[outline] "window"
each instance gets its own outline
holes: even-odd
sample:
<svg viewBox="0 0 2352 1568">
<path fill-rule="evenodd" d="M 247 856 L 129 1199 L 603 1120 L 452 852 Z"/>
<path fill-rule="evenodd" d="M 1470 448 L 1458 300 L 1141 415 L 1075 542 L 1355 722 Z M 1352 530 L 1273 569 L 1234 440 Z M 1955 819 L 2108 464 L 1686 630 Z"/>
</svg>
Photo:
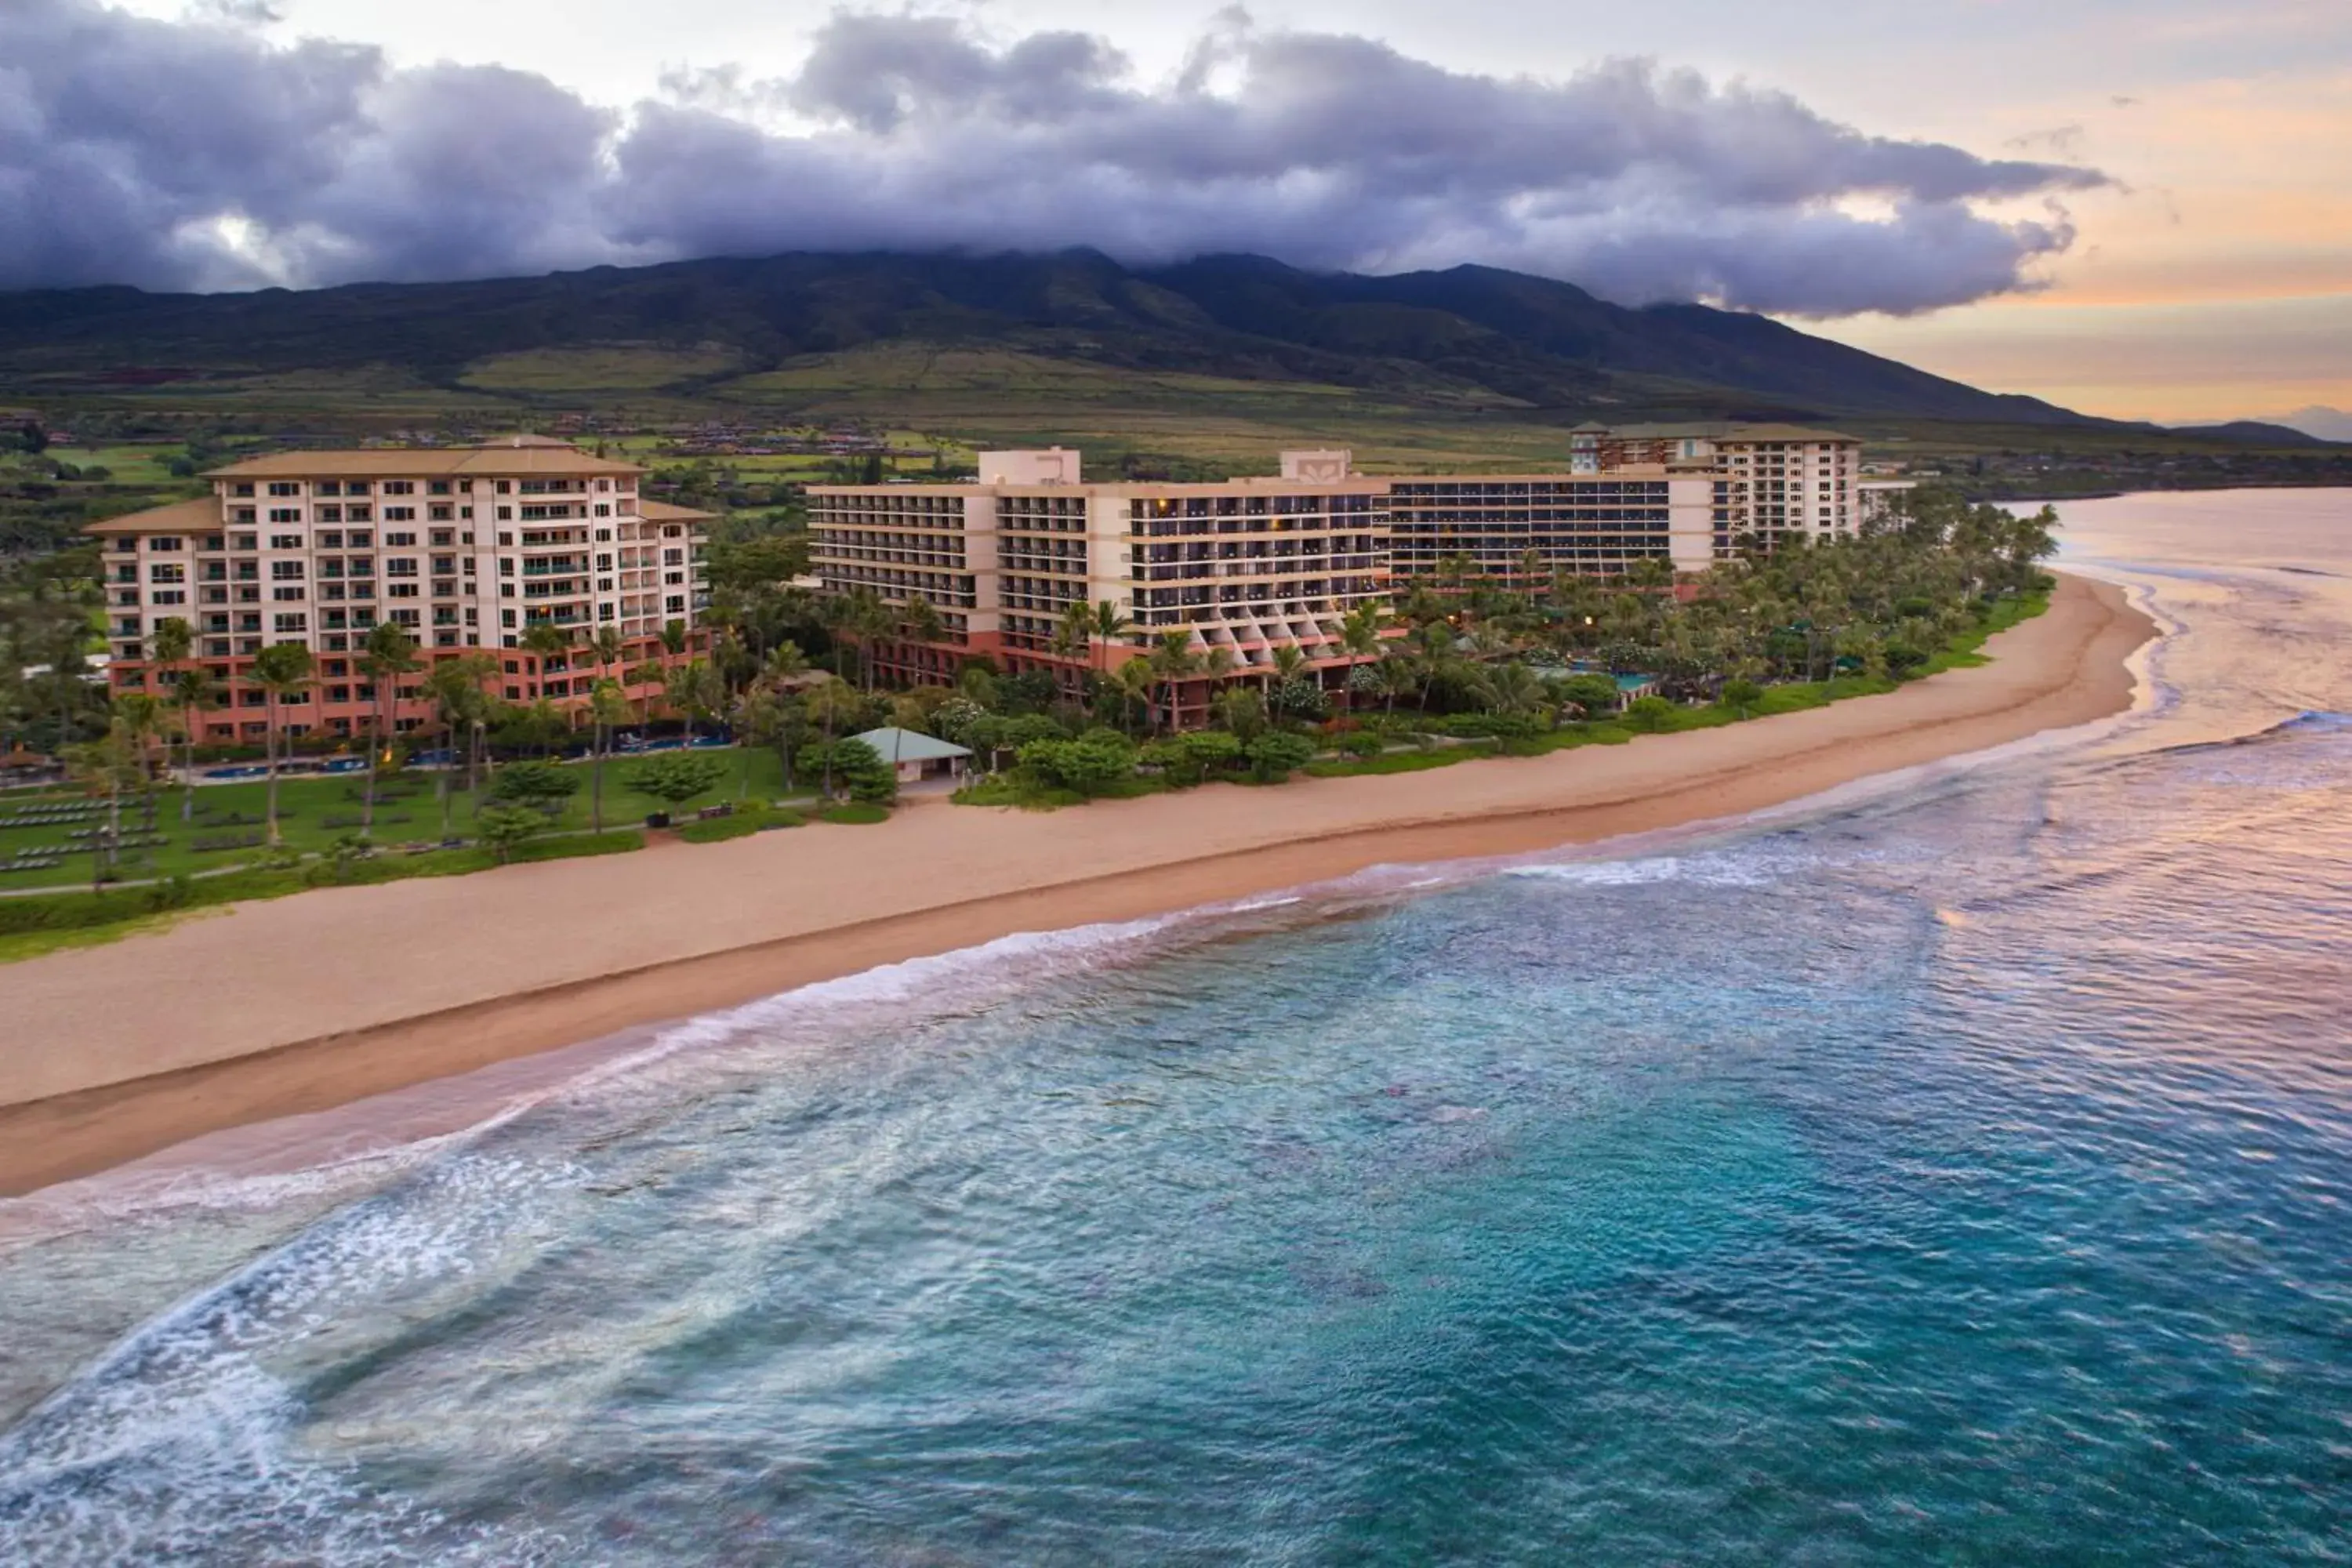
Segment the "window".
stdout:
<svg viewBox="0 0 2352 1568">
<path fill-rule="evenodd" d="M 414 577 L 418 575 L 418 563 L 415 558 L 396 557 L 387 559 L 384 563 L 385 575 L 393 577 Z"/>
<path fill-rule="evenodd" d="M 256 492 L 254 484 L 247 482 L 238 482 L 231 486 L 231 495 L 242 498 L 254 496 Z"/>
<path fill-rule="evenodd" d="M 370 491 L 368 481 L 353 479 L 345 481 L 344 493 L 347 497 L 355 497 L 367 495 Z"/>
<path fill-rule="evenodd" d="M 211 534 L 204 536 L 200 548 L 206 551 L 221 551 L 226 548 L 226 536 L 218 534 Z"/>
<path fill-rule="evenodd" d="M 269 510 L 268 521 L 273 524 L 299 524 L 302 520 L 302 514 L 299 509 L 283 508 L 273 508 Z"/>
<path fill-rule="evenodd" d="M 366 505 L 352 505 L 345 508 L 345 520 L 351 522 L 359 523 L 373 521 L 373 507 Z"/>
<path fill-rule="evenodd" d="M 157 563 L 150 565 L 149 579 L 151 583 L 164 584 L 176 584 L 185 581 L 184 567 L 177 563 Z"/>
<path fill-rule="evenodd" d="M 291 481 L 271 481 L 268 487 L 268 494 L 273 497 L 299 497 L 301 493 L 301 487 L 299 483 Z"/>
<path fill-rule="evenodd" d="M 414 481 L 401 480 L 386 480 L 382 485 L 382 493 L 388 495 L 409 495 L 415 492 Z"/>
<path fill-rule="evenodd" d="M 418 628 L 421 625 L 421 613 L 414 609 L 395 609 L 391 613 L 394 623 L 409 629 Z"/>
<path fill-rule="evenodd" d="M 342 508 L 339 505 L 320 505 L 316 510 L 316 520 L 321 522 L 341 522 L 342 516 Z"/>
<path fill-rule="evenodd" d="M 251 525 L 257 520 L 256 509 L 248 507 L 233 508 L 230 521 L 235 524 Z"/>
<path fill-rule="evenodd" d="M 496 492 L 502 495 L 510 493 L 512 489 L 511 481 L 505 479 L 499 479 L 495 482 L 495 489 Z"/>
<path fill-rule="evenodd" d="M 509 506 L 499 506 L 497 510 L 497 516 L 499 521 L 513 521 L 513 508 Z"/>
<path fill-rule="evenodd" d="M 156 536 L 148 541 L 150 550 L 157 552 L 176 552 L 182 549 L 184 541 L 180 538 L 175 536 Z"/>
<path fill-rule="evenodd" d="M 271 577 L 276 580 L 301 580 L 305 574 L 304 563 L 298 561 L 278 561 L 271 563 Z"/>
<path fill-rule="evenodd" d="M 319 547 L 326 549 L 341 549 L 342 544 L 342 535 L 338 531 L 328 531 L 318 535 L 317 542 Z"/>
<path fill-rule="evenodd" d="M 163 589 L 152 592 L 152 602 L 158 605 L 184 605 L 187 599 L 184 591 L 180 589 Z"/>
<path fill-rule="evenodd" d="M 282 613 L 273 616 L 274 632 L 279 635 L 304 634 L 307 630 L 307 616 L 302 613 Z"/>
<path fill-rule="evenodd" d="M 300 550 L 304 542 L 299 534 L 287 535 L 281 534 L 269 536 L 269 548 L 276 550 Z"/>
<path fill-rule="evenodd" d="M 412 506 L 387 506 L 383 512 L 383 520 L 387 522 L 403 521 L 414 521 L 415 518 L 415 509 Z"/>
<path fill-rule="evenodd" d="M 435 530 L 431 535 L 431 544 L 437 549 L 451 547 L 454 542 L 454 533 L 448 530 Z"/>
<path fill-rule="evenodd" d="M 341 482 L 334 480 L 320 480 L 314 485 L 314 493 L 319 496 L 335 496 L 341 493 Z"/>
<path fill-rule="evenodd" d="M 416 537 L 414 532 L 390 531 L 384 535 L 384 544 L 386 548 L 413 548 L 416 543 Z"/>
<path fill-rule="evenodd" d="M 428 494 L 444 497 L 451 493 L 451 483 L 446 480 L 433 480 L 428 483 Z"/>
<path fill-rule="evenodd" d="M 351 548 L 357 550 L 364 550 L 372 547 L 373 536 L 369 531 L 354 531 L 348 534 L 348 543 Z"/>
<path fill-rule="evenodd" d="M 428 510 L 430 520 L 436 522 L 452 521 L 454 509 L 449 505 L 445 503 L 431 506 Z"/>
<path fill-rule="evenodd" d="M 418 585 L 414 582 L 390 584 L 387 588 L 387 596 L 394 598 L 414 598 L 419 595 Z"/>
<path fill-rule="evenodd" d="M 304 588 L 298 584 L 275 586 L 272 591 L 272 600 L 278 602 L 300 602 L 306 597 Z"/>
</svg>

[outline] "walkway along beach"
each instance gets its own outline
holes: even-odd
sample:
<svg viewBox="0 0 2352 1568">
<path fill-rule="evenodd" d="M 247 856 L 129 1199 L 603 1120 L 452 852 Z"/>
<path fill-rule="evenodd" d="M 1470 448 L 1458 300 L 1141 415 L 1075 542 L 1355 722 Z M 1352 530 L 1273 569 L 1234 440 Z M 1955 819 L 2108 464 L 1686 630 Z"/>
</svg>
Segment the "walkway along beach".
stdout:
<svg viewBox="0 0 2352 1568">
<path fill-rule="evenodd" d="M 299 1113 L 911 957 L 959 949 L 1014 932 L 1129 919 L 1346 875 L 1369 866 L 1524 852 L 1753 811 L 1856 780 L 2104 718 L 2131 706 L 2130 656 L 2155 630 L 2116 587 L 2063 574 L 2048 613 L 1990 639 L 1989 665 L 1948 671 L 1892 693 L 1730 726 L 1418 773 L 1296 782 L 1275 790 L 1222 786 L 1037 815 L 920 804 L 881 827 L 814 826 L 719 844 L 311 893 L 236 908 L 110 945 L 57 952 L 0 970 L 0 1192 L 14 1194 L 95 1172 L 214 1130 Z"/>
</svg>

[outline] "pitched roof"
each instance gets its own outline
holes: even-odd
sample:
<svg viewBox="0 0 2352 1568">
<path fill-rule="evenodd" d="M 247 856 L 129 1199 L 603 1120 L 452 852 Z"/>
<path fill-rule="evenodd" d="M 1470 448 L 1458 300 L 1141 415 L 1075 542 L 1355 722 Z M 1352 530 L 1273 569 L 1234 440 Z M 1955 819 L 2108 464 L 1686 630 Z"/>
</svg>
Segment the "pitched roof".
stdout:
<svg viewBox="0 0 2352 1568">
<path fill-rule="evenodd" d="M 124 515 L 87 525 L 82 531 L 86 534 L 109 536 L 172 534 L 219 530 L 223 524 L 218 501 L 207 496 Z"/>
<path fill-rule="evenodd" d="M 536 436 L 516 436 L 499 442 L 463 447 L 289 451 L 251 458 L 206 472 L 206 477 L 237 479 L 284 478 L 514 476 L 562 474 L 635 475 L 646 471 L 635 464 L 589 455 L 570 443 Z"/>
<path fill-rule="evenodd" d="M 716 513 L 651 500 L 640 500 L 638 514 L 646 521 L 667 522 L 712 520 Z"/>
<path fill-rule="evenodd" d="M 872 747 L 885 763 L 924 762 L 969 757 L 973 754 L 970 750 L 928 735 L 895 727 L 883 727 L 851 737 Z"/>
</svg>

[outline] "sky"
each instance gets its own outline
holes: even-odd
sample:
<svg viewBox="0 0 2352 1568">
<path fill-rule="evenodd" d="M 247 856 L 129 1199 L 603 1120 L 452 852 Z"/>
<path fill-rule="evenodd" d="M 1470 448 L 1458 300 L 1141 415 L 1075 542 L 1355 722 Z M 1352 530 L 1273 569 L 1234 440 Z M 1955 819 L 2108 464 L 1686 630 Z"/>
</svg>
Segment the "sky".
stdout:
<svg viewBox="0 0 2352 1568">
<path fill-rule="evenodd" d="M 0 0 L 0 289 L 106 282 L 198 289 L 508 274 L 583 265 L 803 248 L 1088 246 L 1141 263 L 1211 250 L 1257 250 L 1304 266 L 1387 271 L 1477 261 L 1561 277 L 1627 303 L 1685 297 L 1754 310 L 1978 384 L 2116 416 L 2193 421 L 2352 405 L 2352 0 L 1253 0 L 1244 7 L 1006 0 L 866 7 L 761 0 Z"/>
</svg>

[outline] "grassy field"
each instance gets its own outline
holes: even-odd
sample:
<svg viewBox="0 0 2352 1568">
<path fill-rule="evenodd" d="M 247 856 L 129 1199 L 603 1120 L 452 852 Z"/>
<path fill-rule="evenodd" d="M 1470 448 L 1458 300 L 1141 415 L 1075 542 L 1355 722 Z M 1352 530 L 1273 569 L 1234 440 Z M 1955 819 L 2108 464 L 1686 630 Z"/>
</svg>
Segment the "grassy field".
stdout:
<svg viewBox="0 0 2352 1568">
<path fill-rule="evenodd" d="M 259 858 L 263 849 L 238 844 L 200 849 L 199 843 L 240 840 L 264 833 L 266 782 L 201 785 L 194 793 L 195 821 L 181 822 L 183 790 L 167 787 L 155 796 L 155 825 L 164 843 L 123 850 L 121 876 L 128 880 L 217 872 Z M 319 854 L 356 831 L 362 807 L 360 781 L 339 776 L 282 778 L 278 786 L 280 832 L 289 849 Z M 102 819 L 93 817 L 68 824 L 0 827 L 0 863 L 20 849 L 63 847 L 68 852 L 63 865 L 39 869 L 0 872 L 0 890 L 89 886 L 94 859 L 89 837 L 69 838 L 67 830 L 92 830 Z M 378 804 L 374 839 L 380 845 L 439 841 L 445 835 L 437 774 L 414 772 L 388 784 Z M 717 753 L 730 768 L 719 787 L 677 809 L 688 816 L 699 807 L 740 800 L 769 802 L 803 796 L 785 789 L 778 756 L 765 749 L 736 748 Z M 640 824 L 650 812 L 673 809 L 628 787 L 631 762 L 624 758 L 605 764 L 604 823 L 607 828 Z M 585 831 L 591 825 L 589 768 L 574 763 L 581 788 L 550 821 L 550 833 Z M 479 799 L 455 786 L 449 795 L 449 834 L 470 837 Z M 52 802 L 88 805 L 85 795 L 10 795 L 0 805 L 0 824 L 23 806 Z M 143 810 L 135 796 L 122 807 L 125 836 L 142 835 Z"/>
</svg>

